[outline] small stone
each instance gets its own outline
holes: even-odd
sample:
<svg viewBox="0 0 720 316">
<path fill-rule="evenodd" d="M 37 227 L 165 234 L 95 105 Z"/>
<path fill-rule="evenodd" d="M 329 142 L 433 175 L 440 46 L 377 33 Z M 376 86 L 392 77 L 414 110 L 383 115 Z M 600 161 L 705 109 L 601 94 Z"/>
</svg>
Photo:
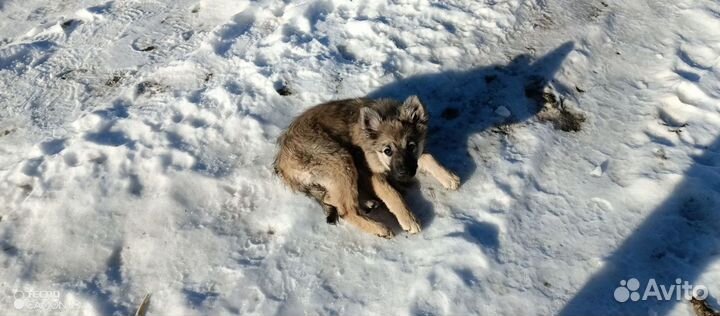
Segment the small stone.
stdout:
<svg viewBox="0 0 720 316">
<path fill-rule="evenodd" d="M 284 85 L 277 89 L 276 88 L 277 93 L 282 96 L 287 96 L 292 95 L 292 91 L 286 86 Z"/>
<path fill-rule="evenodd" d="M 499 106 L 495 111 L 496 114 L 503 117 L 509 117 L 511 114 L 510 110 L 503 106 Z"/>
</svg>

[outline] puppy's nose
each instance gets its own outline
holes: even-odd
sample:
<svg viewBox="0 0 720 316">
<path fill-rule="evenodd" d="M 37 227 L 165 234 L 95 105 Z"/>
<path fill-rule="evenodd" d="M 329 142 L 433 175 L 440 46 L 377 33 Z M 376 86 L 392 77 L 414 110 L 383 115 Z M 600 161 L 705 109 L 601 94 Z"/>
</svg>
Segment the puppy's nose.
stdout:
<svg viewBox="0 0 720 316">
<path fill-rule="evenodd" d="M 407 170 L 398 170 L 394 175 L 396 179 L 402 182 L 408 181 L 411 180 L 414 175 L 414 174 L 409 173 Z"/>
<path fill-rule="evenodd" d="M 401 169 L 396 172 L 397 177 L 403 179 L 408 179 L 413 177 L 415 175 L 409 171 L 405 169 Z"/>
<path fill-rule="evenodd" d="M 416 168 L 403 168 L 398 170 L 398 175 L 410 177 L 412 177 L 414 176 L 416 172 Z"/>
</svg>

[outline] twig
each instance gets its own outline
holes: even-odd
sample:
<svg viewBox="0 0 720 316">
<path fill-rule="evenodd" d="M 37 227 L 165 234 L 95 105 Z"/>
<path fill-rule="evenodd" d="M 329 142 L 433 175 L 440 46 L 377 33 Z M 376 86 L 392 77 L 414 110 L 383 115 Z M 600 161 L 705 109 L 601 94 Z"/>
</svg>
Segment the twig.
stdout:
<svg viewBox="0 0 720 316">
<path fill-rule="evenodd" d="M 149 306 L 151 293 L 149 293 L 145 295 L 142 302 L 134 315 L 137 316 L 145 316 Z"/>
</svg>

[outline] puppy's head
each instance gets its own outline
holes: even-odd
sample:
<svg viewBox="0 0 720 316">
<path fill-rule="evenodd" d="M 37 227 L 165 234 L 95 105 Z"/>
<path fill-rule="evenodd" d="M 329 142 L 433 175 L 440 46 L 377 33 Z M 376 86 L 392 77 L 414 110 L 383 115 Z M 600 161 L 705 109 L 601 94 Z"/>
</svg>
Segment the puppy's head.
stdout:
<svg viewBox="0 0 720 316">
<path fill-rule="evenodd" d="M 378 101 L 371 106 L 362 107 L 360 111 L 359 122 L 367 141 L 362 147 L 367 155 L 376 155 L 382 169 L 390 176 L 397 181 L 406 182 L 410 180 L 415 176 L 418 166 L 418 160 L 424 149 L 428 120 L 428 116 L 425 107 L 416 96 L 410 96 L 403 103 L 387 100 Z"/>
</svg>

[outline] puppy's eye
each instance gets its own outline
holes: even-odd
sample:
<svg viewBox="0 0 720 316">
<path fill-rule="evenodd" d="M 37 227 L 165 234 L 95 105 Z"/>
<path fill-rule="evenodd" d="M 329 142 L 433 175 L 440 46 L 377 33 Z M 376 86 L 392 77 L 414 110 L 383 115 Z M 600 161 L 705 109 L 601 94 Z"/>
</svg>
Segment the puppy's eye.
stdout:
<svg viewBox="0 0 720 316">
<path fill-rule="evenodd" d="M 407 149 L 413 152 L 415 152 L 417 148 L 417 146 L 415 142 L 409 142 L 407 145 Z"/>
<path fill-rule="evenodd" d="M 388 146 L 383 150 L 383 151 L 385 155 L 390 156 L 392 156 L 393 152 L 392 148 Z"/>
</svg>

